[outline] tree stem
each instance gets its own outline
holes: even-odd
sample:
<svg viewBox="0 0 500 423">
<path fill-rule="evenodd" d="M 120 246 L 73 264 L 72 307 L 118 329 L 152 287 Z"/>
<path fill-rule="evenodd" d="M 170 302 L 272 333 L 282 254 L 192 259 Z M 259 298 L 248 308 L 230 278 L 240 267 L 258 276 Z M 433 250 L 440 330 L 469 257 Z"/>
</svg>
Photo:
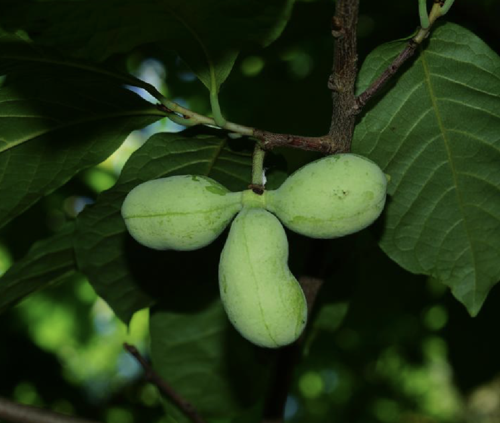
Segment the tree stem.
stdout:
<svg viewBox="0 0 500 423">
<path fill-rule="evenodd" d="M 328 86 L 332 92 L 333 108 L 329 133 L 323 136 L 315 137 L 275 133 L 227 121 L 223 118 L 217 103 L 215 108 L 217 116 L 215 119 L 191 111 L 164 97 L 153 87 L 147 84 L 142 87 L 160 101 L 159 109 L 165 112 L 167 116 L 177 115 L 173 119 L 188 126 L 199 125 L 215 126 L 233 133 L 258 139 L 263 149 L 271 150 L 277 147 L 288 147 L 330 154 L 350 151 L 356 117 L 365 105 L 385 84 L 415 52 L 417 48 L 429 34 L 433 23 L 449 9 L 455 0 L 445 0 L 443 7 L 440 1 L 436 0 L 427 19 L 424 0 L 419 0 L 419 15 L 425 28 L 421 28 L 391 65 L 374 81 L 366 91 L 356 97 L 354 91 L 357 74 L 357 39 L 356 34 L 359 6 L 359 0 L 337 0 L 336 11 L 332 21 L 332 34 L 335 39 L 333 70 L 328 82 Z"/>
<path fill-rule="evenodd" d="M 356 107 L 360 111 L 371 98 L 397 73 L 400 68 L 409 58 L 413 56 L 418 46 L 427 38 L 434 23 L 441 15 L 441 8 L 438 2 L 433 5 L 433 6 L 429 15 L 429 24 L 427 28 L 420 28 L 416 35 L 411 39 L 408 42 L 405 48 L 370 86 L 356 98 Z"/>
<path fill-rule="evenodd" d="M 124 347 L 130 354 L 134 356 L 141 365 L 145 371 L 145 378 L 151 383 L 155 385 L 181 410 L 195 423 L 207 423 L 199 414 L 193 405 L 182 397 L 158 374 L 152 369 L 150 365 L 142 356 L 135 346 L 124 343 Z"/>
<path fill-rule="evenodd" d="M 356 103 L 354 91 L 357 74 L 357 26 L 359 7 L 359 0 L 338 0 L 335 14 L 332 21 L 332 34 L 335 40 L 333 68 L 328 85 L 332 92 L 333 107 L 329 135 L 331 139 L 332 152 L 350 152 L 356 116 L 354 111 Z"/>
<path fill-rule="evenodd" d="M 99 423 L 97 422 L 62 414 L 31 406 L 19 404 L 11 401 L 4 398 L 0 398 L 0 419 L 14 423 Z"/>
</svg>

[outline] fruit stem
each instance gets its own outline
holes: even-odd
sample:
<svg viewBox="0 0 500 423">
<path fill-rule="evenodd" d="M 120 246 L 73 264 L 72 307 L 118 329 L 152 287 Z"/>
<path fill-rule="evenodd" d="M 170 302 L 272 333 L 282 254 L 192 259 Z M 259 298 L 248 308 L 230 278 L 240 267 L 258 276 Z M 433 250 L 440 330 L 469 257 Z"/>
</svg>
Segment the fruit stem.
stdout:
<svg viewBox="0 0 500 423">
<path fill-rule="evenodd" d="M 259 143 L 256 143 L 253 155 L 252 176 L 252 184 L 255 193 L 255 188 L 261 187 L 263 191 L 264 185 L 264 169 L 263 165 L 266 152 L 261 147 Z"/>
</svg>

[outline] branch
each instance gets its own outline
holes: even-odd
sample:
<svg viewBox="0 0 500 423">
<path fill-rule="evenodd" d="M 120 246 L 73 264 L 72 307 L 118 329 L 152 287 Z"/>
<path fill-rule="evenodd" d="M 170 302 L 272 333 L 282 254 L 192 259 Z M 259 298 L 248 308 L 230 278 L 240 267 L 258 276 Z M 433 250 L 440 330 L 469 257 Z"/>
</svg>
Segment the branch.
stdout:
<svg viewBox="0 0 500 423">
<path fill-rule="evenodd" d="M 332 21 L 332 34 L 336 41 L 334 52 L 333 70 L 329 80 L 328 86 L 332 91 L 333 106 L 330 131 L 332 150 L 340 152 L 350 152 L 356 115 L 355 110 L 356 102 L 354 90 L 357 73 L 357 25 L 359 6 L 359 0 L 338 0 L 335 15 Z"/>
<path fill-rule="evenodd" d="M 273 384 L 270 389 L 270 394 L 267 400 L 262 423 L 283 423 L 284 409 L 286 401 L 293 378 L 294 369 L 300 357 L 301 351 L 305 338 L 305 331 L 298 340 L 293 344 L 283 348 L 279 351 L 275 371 Z M 310 316 L 313 309 L 319 291 L 323 283 L 322 279 L 304 276 L 298 280 L 304 292 L 308 308 L 308 316 Z"/>
<path fill-rule="evenodd" d="M 136 347 L 125 343 L 124 347 L 130 354 L 134 356 L 141 365 L 145 371 L 145 376 L 146 380 L 155 385 L 181 410 L 195 423 L 207 423 L 198 413 L 194 406 L 182 397 L 158 374 L 152 369 L 150 365 L 140 354 Z"/>
<path fill-rule="evenodd" d="M 434 4 L 427 20 L 425 1 L 419 0 L 419 12 L 422 25 L 418 32 L 408 43 L 406 47 L 389 66 L 370 86 L 366 91 L 356 97 L 354 91 L 357 74 L 357 47 L 356 32 L 359 7 L 359 0 L 338 0 L 335 14 L 332 20 L 332 34 L 336 41 L 334 52 L 333 70 L 328 82 L 328 86 L 332 91 L 333 106 L 330 130 L 326 136 L 312 137 L 289 134 L 279 134 L 226 121 L 220 128 L 241 136 L 250 136 L 258 139 L 262 148 L 266 150 L 271 150 L 277 147 L 288 147 L 330 154 L 350 151 L 356 117 L 369 100 L 391 79 L 408 59 L 413 56 L 417 48 L 429 34 L 433 24 L 440 17 L 447 13 L 455 0 L 434 0 Z M 186 126 L 201 125 L 218 126 L 214 119 L 191 111 L 165 98 L 150 85 L 147 90 L 162 103 L 159 107 L 171 119 Z"/>
<path fill-rule="evenodd" d="M 255 128 L 253 135 L 256 138 L 261 141 L 262 148 L 269 150 L 278 147 L 288 147 L 311 151 L 316 151 L 324 153 L 332 153 L 331 148 L 331 141 L 329 136 L 317 137 L 309 137 L 290 134 L 279 134 L 261 130 Z"/>
<path fill-rule="evenodd" d="M 97 422 L 78 418 L 27 405 L 22 405 L 0 397 L 0 418 L 6 421 L 14 423 L 99 423 Z"/>
<path fill-rule="evenodd" d="M 356 99 L 356 107 L 359 113 L 366 104 L 397 72 L 400 68 L 409 58 L 413 56 L 417 48 L 428 36 L 433 25 L 438 18 L 448 11 L 454 0 L 447 0 L 447 3 L 443 7 L 438 3 L 434 3 L 433 7 L 426 22 L 427 26 L 424 28 L 420 28 L 415 36 L 409 40 L 405 48 L 370 86 L 361 94 Z M 420 14 L 424 13 L 423 9 Z"/>
<path fill-rule="evenodd" d="M 390 79 L 396 74 L 399 69 L 409 58 L 413 56 L 419 44 L 416 43 L 413 38 L 408 43 L 406 47 L 383 72 L 365 91 L 356 98 L 356 108 L 360 111 L 366 104 L 387 82 Z"/>
</svg>

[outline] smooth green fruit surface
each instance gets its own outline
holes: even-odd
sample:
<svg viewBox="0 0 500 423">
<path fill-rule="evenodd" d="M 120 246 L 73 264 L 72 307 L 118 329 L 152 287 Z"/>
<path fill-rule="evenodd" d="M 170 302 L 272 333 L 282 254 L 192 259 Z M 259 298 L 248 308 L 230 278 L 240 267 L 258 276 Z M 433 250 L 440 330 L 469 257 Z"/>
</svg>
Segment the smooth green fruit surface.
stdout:
<svg viewBox="0 0 500 423">
<path fill-rule="evenodd" d="M 266 206 L 267 191 L 265 191 L 261 194 L 257 194 L 250 189 L 242 192 L 242 203 L 243 207 L 250 207 L 265 208 Z"/>
<path fill-rule="evenodd" d="M 232 193 L 215 181 L 207 177 L 190 175 L 168 177 L 146 182 L 135 187 L 127 196 L 122 206 L 122 214 L 129 232 L 138 242 L 148 247 L 160 250 L 174 249 L 183 251 L 199 249 L 207 245 L 217 238 L 241 208 L 241 193 Z"/>
<path fill-rule="evenodd" d="M 294 231 L 312 238 L 335 238 L 356 232 L 370 225 L 378 218 L 384 207 L 386 196 L 387 179 L 385 175 L 375 163 L 363 157 L 351 154 L 341 154 L 324 157 L 303 167 L 289 177 L 277 191 L 268 191 L 266 199 L 267 209 L 275 213 L 286 226 Z"/>
<path fill-rule="evenodd" d="M 244 207 L 232 223 L 229 235 L 222 253 L 219 268 L 219 280 L 221 296 L 226 311 L 231 322 L 246 339 L 260 346 L 272 348 L 280 347 L 294 342 L 303 331 L 307 318 L 307 305 L 301 287 L 288 268 L 288 241 L 282 225 L 274 215 L 259 207 Z"/>
</svg>

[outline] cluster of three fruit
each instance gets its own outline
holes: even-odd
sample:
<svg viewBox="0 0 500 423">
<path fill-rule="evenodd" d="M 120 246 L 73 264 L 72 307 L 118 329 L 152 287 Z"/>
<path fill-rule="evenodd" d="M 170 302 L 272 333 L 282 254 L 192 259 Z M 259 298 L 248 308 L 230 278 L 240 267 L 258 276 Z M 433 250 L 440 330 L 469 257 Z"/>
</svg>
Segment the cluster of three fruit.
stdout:
<svg viewBox="0 0 500 423">
<path fill-rule="evenodd" d="M 122 214 L 131 235 L 140 243 L 154 249 L 187 251 L 202 248 L 217 238 L 235 216 L 219 263 L 219 281 L 221 297 L 230 321 L 245 338 L 260 346 L 275 348 L 294 342 L 303 331 L 307 318 L 307 304 L 299 284 L 288 268 L 288 244 L 286 234 L 280 222 L 295 232 L 314 238 L 337 238 L 360 230 L 371 224 L 380 214 L 384 207 L 386 195 L 386 177 L 377 165 L 368 159 L 350 153 L 325 157 L 305 166 L 290 176 L 278 190 L 256 194 L 249 190 L 237 193 L 232 192 L 208 177 L 191 175 L 175 176 L 146 182 L 133 189 L 123 203 Z"/>
</svg>

